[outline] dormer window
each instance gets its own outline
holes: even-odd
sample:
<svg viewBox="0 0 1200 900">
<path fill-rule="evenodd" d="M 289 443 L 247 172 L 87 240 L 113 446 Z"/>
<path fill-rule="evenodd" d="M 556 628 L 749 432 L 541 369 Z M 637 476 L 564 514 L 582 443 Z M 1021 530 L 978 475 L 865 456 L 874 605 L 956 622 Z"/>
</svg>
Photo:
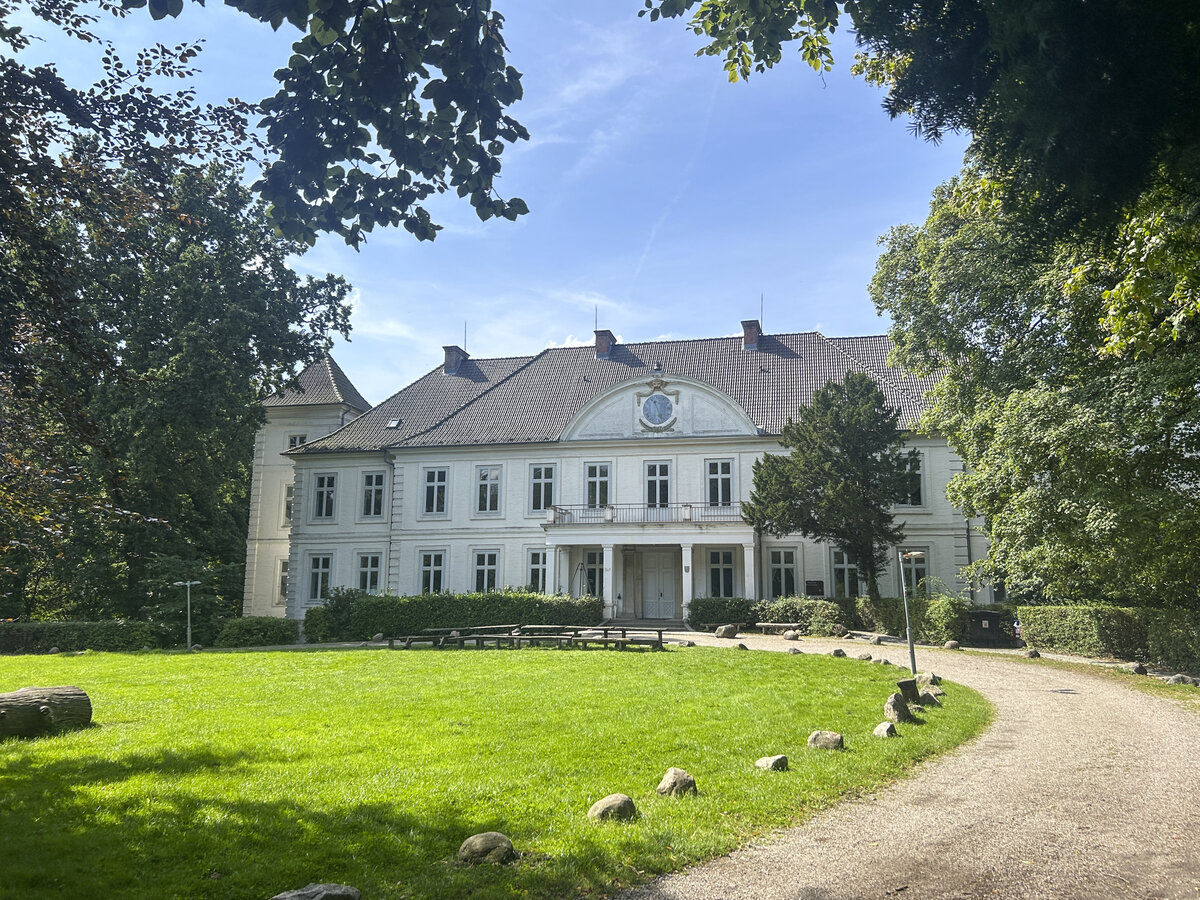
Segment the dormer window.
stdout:
<svg viewBox="0 0 1200 900">
<path fill-rule="evenodd" d="M 400 418 L 394 418 L 389 420 L 386 427 L 389 429 L 396 429 L 401 425 L 402 421 Z"/>
<path fill-rule="evenodd" d="M 293 449 L 299 447 L 307 442 L 307 434 L 292 434 L 288 436 L 288 448 Z"/>
</svg>

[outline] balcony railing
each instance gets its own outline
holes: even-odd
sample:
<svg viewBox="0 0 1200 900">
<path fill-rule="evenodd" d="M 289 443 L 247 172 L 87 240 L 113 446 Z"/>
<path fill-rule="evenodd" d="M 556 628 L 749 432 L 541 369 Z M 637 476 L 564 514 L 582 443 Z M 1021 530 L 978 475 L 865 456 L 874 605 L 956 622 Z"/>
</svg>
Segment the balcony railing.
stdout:
<svg viewBox="0 0 1200 900">
<path fill-rule="evenodd" d="M 551 525 L 693 523 L 737 523 L 742 521 L 740 501 L 725 505 L 709 505 L 705 503 L 674 503 L 657 505 L 639 504 L 617 504 L 600 507 L 589 507 L 585 505 L 559 505 L 548 508 L 546 522 Z"/>
</svg>

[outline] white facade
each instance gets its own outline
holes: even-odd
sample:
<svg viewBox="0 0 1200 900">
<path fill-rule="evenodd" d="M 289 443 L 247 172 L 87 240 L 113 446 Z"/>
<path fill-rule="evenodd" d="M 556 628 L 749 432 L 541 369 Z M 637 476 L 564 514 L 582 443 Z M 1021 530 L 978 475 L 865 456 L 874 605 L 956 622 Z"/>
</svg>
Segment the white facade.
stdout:
<svg viewBox="0 0 1200 900">
<path fill-rule="evenodd" d="M 758 539 L 740 517 L 740 504 L 750 496 L 753 462 L 766 452 L 782 452 L 775 436 L 763 433 L 737 401 L 699 378 L 653 369 L 604 388 L 573 412 L 555 440 L 426 446 L 397 446 L 368 450 L 320 449 L 279 456 L 310 415 L 309 438 L 334 422 L 316 406 L 274 411 L 259 437 L 247 578 L 247 613 L 300 617 L 335 585 L 401 594 L 527 586 L 603 597 L 606 618 L 682 620 L 693 597 L 857 594 L 853 567 L 829 546 L 795 537 Z M 915 437 L 909 445 L 921 453 L 922 486 L 915 503 L 895 509 L 907 535 L 903 549 L 925 551 L 919 576 L 936 576 L 952 590 L 966 590 L 957 571 L 983 552 L 983 540 L 945 498 L 945 485 L 960 465 L 943 441 Z M 899 569 L 893 564 L 880 586 L 884 593 L 900 593 Z M 283 522 L 284 489 L 293 487 L 291 521 Z M 286 598 L 280 595 L 279 568 L 287 560 Z M 371 415 L 401 417 L 381 405 Z"/>
</svg>

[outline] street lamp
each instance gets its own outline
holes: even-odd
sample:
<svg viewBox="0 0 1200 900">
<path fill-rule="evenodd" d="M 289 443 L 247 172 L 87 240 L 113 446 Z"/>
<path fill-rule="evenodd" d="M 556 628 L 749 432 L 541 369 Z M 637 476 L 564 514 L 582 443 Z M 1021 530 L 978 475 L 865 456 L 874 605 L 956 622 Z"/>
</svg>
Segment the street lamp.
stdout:
<svg viewBox="0 0 1200 900">
<path fill-rule="evenodd" d="M 907 641 L 910 660 L 910 670 L 913 677 L 917 674 L 915 655 L 915 650 L 910 619 L 907 589 L 904 567 L 904 560 L 922 558 L 926 555 L 924 551 L 912 551 L 905 553 L 898 550 L 903 603 L 906 623 Z"/>
<path fill-rule="evenodd" d="M 187 625 L 187 641 L 186 646 L 190 652 L 192 645 L 191 610 L 190 601 L 190 587 L 194 585 L 199 585 L 201 581 L 178 581 L 173 583 L 173 586 L 184 586 L 186 591 Z"/>
</svg>

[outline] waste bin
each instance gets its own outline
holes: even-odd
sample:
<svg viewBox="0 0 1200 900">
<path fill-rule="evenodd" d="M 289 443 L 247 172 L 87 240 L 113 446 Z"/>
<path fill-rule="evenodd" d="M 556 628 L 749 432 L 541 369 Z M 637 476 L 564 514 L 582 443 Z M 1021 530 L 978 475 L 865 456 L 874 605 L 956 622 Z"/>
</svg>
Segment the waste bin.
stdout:
<svg viewBox="0 0 1200 900">
<path fill-rule="evenodd" d="M 973 646 L 988 647 L 1009 647 L 1014 646 L 1011 631 L 1011 616 L 999 610 L 977 609 L 968 611 L 969 625 L 968 643 Z"/>
</svg>

